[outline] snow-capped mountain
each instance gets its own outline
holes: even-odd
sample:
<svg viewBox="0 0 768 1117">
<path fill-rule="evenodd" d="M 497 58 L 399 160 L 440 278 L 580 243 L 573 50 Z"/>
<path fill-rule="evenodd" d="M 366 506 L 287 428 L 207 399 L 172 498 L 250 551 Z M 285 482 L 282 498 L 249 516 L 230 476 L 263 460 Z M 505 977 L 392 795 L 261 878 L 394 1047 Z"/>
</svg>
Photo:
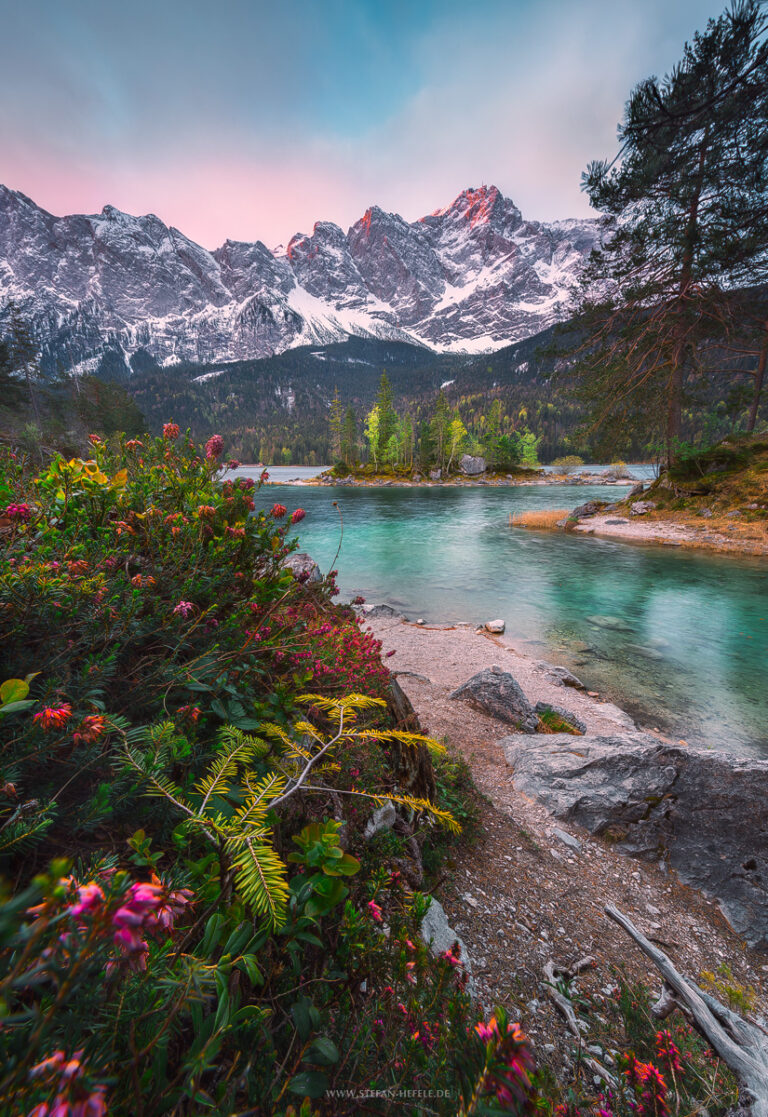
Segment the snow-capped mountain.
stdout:
<svg viewBox="0 0 768 1117">
<path fill-rule="evenodd" d="M 494 187 L 467 189 L 450 205 L 412 223 L 373 206 L 346 232 L 331 222 L 318 222 L 310 235 L 296 234 L 286 246 L 271 251 L 262 243 L 227 242 L 211 253 L 152 215 L 135 218 L 107 205 L 99 215 L 54 217 L 21 193 L 0 186 L 0 309 L 12 299 L 32 326 L 48 368 L 96 369 L 106 351 L 120 352 L 127 358 L 141 348 L 161 363 L 222 361 L 268 356 L 302 344 L 326 344 L 353 335 L 408 341 L 443 351 L 485 352 L 532 335 L 565 315 L 570 285 L 599 236 L 596 221 L 530 222 Z"/>
</svg>

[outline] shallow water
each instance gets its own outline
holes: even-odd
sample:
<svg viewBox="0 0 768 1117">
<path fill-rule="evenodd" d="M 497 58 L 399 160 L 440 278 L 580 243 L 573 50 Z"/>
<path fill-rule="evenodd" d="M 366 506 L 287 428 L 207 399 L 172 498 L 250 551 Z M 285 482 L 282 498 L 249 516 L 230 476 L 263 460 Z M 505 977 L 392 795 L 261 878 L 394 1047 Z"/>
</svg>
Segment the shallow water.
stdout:
<svg viewBox="0 0 768 1117">
<path fill-rule="evenodd" d="M 265 507 L 277 501 L 308 512 L 298 531 L 301 546 L 327 571 L 335 561 L 343 600 L 362 593 L 370 602 L 391 602 L 411 618 L 435 622 L 479 622 L 498 617 L 505 619 L 507 635 L 527 652 L 571 666 L 589 687 L 612 696 L 647 726 L 658 726 L 693 744 L 768 756 L 768 564 L 763 560 L 697 554 L 670 547 L 632 545 L 611 540 L 508 528 L 508 514 L 530 509 L 570 508 L 588 499 L 620 498 L 624 491 L 595 486 L 500 488 L 268 488 L 257 494 Z M 338 560 L 333 560 L 341 534 L 336 499 L 344 516 L 344 534 Z"/>
</svg>

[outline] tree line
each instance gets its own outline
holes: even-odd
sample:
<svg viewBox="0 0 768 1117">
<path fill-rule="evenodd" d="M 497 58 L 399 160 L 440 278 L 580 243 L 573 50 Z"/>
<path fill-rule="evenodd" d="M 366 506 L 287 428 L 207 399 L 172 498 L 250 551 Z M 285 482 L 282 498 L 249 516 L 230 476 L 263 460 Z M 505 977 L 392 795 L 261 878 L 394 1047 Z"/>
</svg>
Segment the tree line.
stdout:
<svg viewBox="0 0 768 1117">
<path fill-rule="evenodd" d="M 540 440 L 524 423 L 526 412 L 522 410 L 516 421 L 506 414 L 499 398 L 493 400 L 487 412 L 473 411 L 471 425 L 467 424 L 458 404 L 451 408 L 443 386 L 439 390 L 430 409 L 416 405 L 400 415 L 394 405 L 392 388 L 387 373 L 383 370 L 375 403 L 360 420 L 351 403 L 344 407 L 336 388 L 330 407 L 330 445 L 333 461 L 351 470 L 367 463 L 377 472 L 381 470 L 428 471 L 438 470 L 448 473 L 455 471 L 464 455 L 484 457 L 487 468 L 501 471 L 538 465 L 537 452 Z"/>
</svg>

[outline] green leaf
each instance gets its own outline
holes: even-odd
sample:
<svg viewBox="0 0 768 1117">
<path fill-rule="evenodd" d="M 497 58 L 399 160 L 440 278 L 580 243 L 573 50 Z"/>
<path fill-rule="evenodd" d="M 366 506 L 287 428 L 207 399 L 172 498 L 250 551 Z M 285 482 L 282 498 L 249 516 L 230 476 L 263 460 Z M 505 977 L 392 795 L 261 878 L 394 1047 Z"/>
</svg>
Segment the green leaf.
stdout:
<svg viewBox="0 0 768 1117">
<path fill-rule="evenodd" d="M 307 1061 L 324 1066 L 329 1066 L 338 1062 L 340 1058 L 340 1053 L 334 1042 L 328 1036 L 320 1036 L 311 1045 L 306 1054 Z"/>
<path fill-rule="evenodd" d="M 0 684 L 0 704 L 5 705 L 12 703 L 19 702 L 27 698 L 29 691 L 29 686 L 23 679 L 9 679 Z"/>
<path fill-rule="evenodd" d="M 325 1093 L 329 1084 L 329 1080 L 323 1073 L 316 1071 L 301 1072 L 293 1077 L 287 1087 L 290 1091 L 301 1096 L 307 1096 L 311 1098 L 321 1098 Z"/>
<path fill-rule="evenodd" d="M 290 1008 L 290 1012 L 300 1039 L 304 1044 L 307 1040 L 312 1030 L 310 1011 L 311 1002 L 305 996 L 296 1001 Z"/>
</svg>

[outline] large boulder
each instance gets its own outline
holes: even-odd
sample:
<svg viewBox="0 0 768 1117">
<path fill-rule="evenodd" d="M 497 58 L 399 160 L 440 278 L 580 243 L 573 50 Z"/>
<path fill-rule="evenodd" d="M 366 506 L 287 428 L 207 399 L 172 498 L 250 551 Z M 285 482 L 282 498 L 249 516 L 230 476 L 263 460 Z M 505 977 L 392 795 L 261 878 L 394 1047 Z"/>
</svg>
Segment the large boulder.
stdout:
<svg viewBox="0 0 768 1117">
<path fill-rule="evenodd" d="M 591 500 L 575 508 L 570 514 L 570 519 L 579 519 L 596 515 L 604 508 L 605 503 L 597 501 Z"/>
<path fill-rule="evenodd" d="M 665 861 L 684 882 L 717 899 L 730 925 L 752 945 L 768 951 L 768 820 L 764 808 L 768 792 L 768 762 L 662 743 L 649 734 L 629 733 L 624 735 L 579 737 L 562 733 L 532 740 L 511 736 L 501 742 L 508 763 L 513 767 L 515 788 L 538 799 L 558 818 L 580 824 L 593 834 L 604 835 L 621 851 L 647 861 Z"/>
<path fill-rule="evenodd" d="M 289 555 L 283 563 L 283 566 L 291 571 L 297 580 L 310 583 L 322 581 L 322 574 L 318 565 L 309 554 L 300 552 Z"/>
<path fill-rule="evenodd" d="M 526 733 L 535 733 L 538 726 L 538 717 L 519 685 L 512 675 L 496 665 L 479 672 L 449 696 L 453 699 L 467 701 L 476 708 L 489 715 L 515 727 Z"/>
<path fill-rule="evenodd" d="M 459 467 L 461 472 L 469 476 L 480 475 L 486 471 L 486 460 L 482 457 L 463 454 L 459 462 Z"/>
</svg>

